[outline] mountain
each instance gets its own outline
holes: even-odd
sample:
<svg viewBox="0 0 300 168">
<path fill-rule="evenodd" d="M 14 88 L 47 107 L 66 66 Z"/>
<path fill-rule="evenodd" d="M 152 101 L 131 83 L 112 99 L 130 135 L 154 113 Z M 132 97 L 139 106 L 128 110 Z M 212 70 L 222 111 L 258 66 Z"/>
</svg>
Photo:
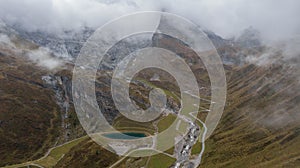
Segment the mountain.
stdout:
<svg viewBox="0 0 300 168">
<path fill-rule="evenodd" d="M 68 61 L 72 61 L 75 57 L 76 58 L 79 53 L 81 48 L 84 43 L 91 35 L 94 31 L 93 29 L 87 27 L 83 27 L 82 29 L 75 31 L 65 31 L 61 33 L 58 34 L 40 31 L 36 31 L 30 32 L 25 30 L 20 27 L 16 26 L 11 27 L 17 31 L 18 31 L 20 37 L 27 40 L 31 41 L 36 44 L 50 49 L 53 54 L 57 57 L 59 57 Z"/>
<path fill-rule="evenodd" d="M 117 155 L 101 147 L 87 137 L 81 127 L 74 110 L 71 90 L 72 86 L 72 71 L 74 62 L 84 42 L 93 33 L 93 29 L 85 28 L 78 32 L 66 32 L 62 35 L 58 35 L 41 32 L 27 32 L 17 27 L 10 27 L 0 21 L 0 97 L 1 101 L 0 116 L 0 166 L 24 163 L 22 166 L 37 164 L 46 167 L 108 167 L 121 158 Z M 285 59 L 286 52 L 282 51 L 270 52 L 270 48 L 262 44 L 259 34 L 254 28 L 248 28 L 238 39 L 224 39 L 209 30 L 205 32 L 216 47 L 223 61 L 228 85 L 227 103 L 221 121 L 213 134 L 206 142 L 206 147 L 200 167 L 297 167 L 300 163 L 299 141 L 300 137 L 300 120 L 299 65 L 299 58 Z M 169 37 L 157 33 L 152 36 L 137 36 L 133 44 L 130 38 L 121 41 L 109 50 L 104 60 L 99 66 L 95 85 L 96 89 L 97 100 L 108 121 L 121 131 L 137 129 L 148 134 L 166 129 L 173 120 L 174 115 L 170 114 L 152 122 L 140 124 L 127 119 L 118 112 L 111 97 L 110 87 L 112 71 L 125 56 L 135 50 L 151 46 L 166 48 L 176 53 L 182 58 L 189 63 L 202 89 L 200 94 L 209 99 L 210 95 L 210 81 L 205 67 L 188 46 Z M 180 107 L 180 91 L 176 82 L 170 74 L 154 69 L 143 71 L 136 75 L 130 85 L 130 95 L 133 101 L 140 107 L 145 109 L 150 106 L 148 95 L 153 86 L 161 88 L 167 93 L 168 110 L 177 112 Z M 169 166 L 174 165 L 174 160 L 163 155 L 156 155 L 151 157 L 141 158 L 126 158 L 116 166 L 121 167 L 141 167 L 147 165 L 152 168 L 162 164 Z M 201 144 L 196 144 L 191 151 L 193 155 L 201 150 Z M 264 65 L 249 61 L 251 57 L 263 61 Z M 52 66 L 46 66 L 42 60 L 53 63 L 59 63 Z M 202 119 L 206 117 L 207 111 L 197 116 Z M 175 153 L 176 149 L 168 149 L 168 153 Z M 208 108 L 209 104 L 202 102 L 204 107 Z"/>
<path fill-rule="evenodd" d="M 236 41 L 241 47 L 250 48 L 260 47 L 262 45 L 261 42 L 262 39 L 259 31 L 252 27 L 248 27 L 250 28 L 245 29 L 242 33 L 237 39 Z"/>
</svg>

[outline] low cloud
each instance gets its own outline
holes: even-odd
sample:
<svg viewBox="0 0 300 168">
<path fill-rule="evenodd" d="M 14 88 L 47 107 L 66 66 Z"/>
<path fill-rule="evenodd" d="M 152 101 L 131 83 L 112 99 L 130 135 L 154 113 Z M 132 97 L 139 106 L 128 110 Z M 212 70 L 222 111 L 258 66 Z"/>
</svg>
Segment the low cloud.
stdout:
<svg viewBox="0 0 300 168">
<path fill-rule="evenodd" d="M 59 68 L 63 65 L 63 61 L 57 58 L 52 56 L 49 51 L 48 49 L 40 47 L 41 48 L 39 48 L 35 50 L 28 51 L 27 54 L 28 58 L 39 66 L 42 67 L 47 68 L 49 70 L 53 70 Z"/>
<path fill-rule="evenodd" d="M 166 0 L 156 1 L 134 0 L 41 0 L 25 0 L 21 1 L 17 0 L 0 0 L 0 17 L 7 22 L 19 25 L 30 31 L 34 31 L 39 30 L 55 32 L 63 30 L 77 29 L 85 26 L 97 28 L 113 18 L 126 14 L 139 11 L 152 10 L 169 12 L 181 15 L 206 28 L 224 37 L 237 36 L 240 32 L 251 25 L 260 31 L 265 40 L 275 40 L 289 38 L 300 32 L 300 20 L 296 17 L 300 15 L 300 1 L 296 0 L 272 1 L 274 0 L 180 0 Z"/>
<path fill-rule="evenodd" d="M 14 47 L 14 45 L 11 41 L 9 37 L 5 34 L 0 33 L 0 44 L 2 45 L 6 45 Z"/>
<path fill-rule="evenodd" d="M 271 64 L 282 64 L 285 66 L 291 67 L 296 69 L 300 69 L 300 47 L 299 49 L 300 43 L 300 37 L 295 36 L 294 38 L 279 41 L 275 41 L 267 44 L 268 47 L 265 50 L 265 51 L 257 55 L 248 55 L 245 59 L 246 62 L 260 66 L 267 66 Z"/>
<path fill-rule="evenodd" d="M 273 49 L 267 49 L 269 50 L 259 55 L 248 55 L 245 60 L 248 63 L 254 64 L 259 66 L 263 66 L 273 64 L 277 62 L 279 59 L 277 54 L 276 56 L 276 51 Z"/>
<path fill-rule="evenodd" d="M 246 61 L 260 65 L 276 62 L 277 57 L 276 52 L 280 49 L 286 60 L 298 58 L 300 53 L 299 49 L 300 19 L 296 16 L 300 16 L 300 0 L 294 0 L 275 1 L 271 0 L 166 0 L 156 1 L 134 0 L 21 0 L 0 0 L 0 19 L 11 25 L 19 26 L 27 31 L 46 31 L 52 33 L 60 33 L 66 30 L 77 30 L 86 27 L 97 28 L 110 20 L 123 15 L 139 11 L 147 11 L 151 10 L 160 11 L 164 11 L 177 14 L 183 16 L 201 26 L 216 33 L 226 38 L 239 36 L 243 30 L 251 26 L 260 32 L 263 42 L 274 48 L 267 51 L 259 56 L 248 56 Z M 57 61 L 53 61 L 47 66 L 56 65 Z M 42 53 L 40 50 L 37 55 Z"/>
</svg>

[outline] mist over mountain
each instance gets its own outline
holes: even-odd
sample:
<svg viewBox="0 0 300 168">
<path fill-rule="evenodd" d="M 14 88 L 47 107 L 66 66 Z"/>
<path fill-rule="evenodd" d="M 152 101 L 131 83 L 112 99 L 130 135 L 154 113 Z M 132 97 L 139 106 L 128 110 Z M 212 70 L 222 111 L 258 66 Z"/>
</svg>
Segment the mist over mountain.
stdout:
<svg viewBox="0 0 300 168">
<path fill-rule="evenodd" d="M 220 35 L 226 38 L 240 35 L 244 29 L 252 26 L 260 31 L 264 39 L 270 40 L 274 40 L 290 38 L 299 33 L 300 23 L 296 16 L 300 16 L 299 8 L 300 2 L 296 0 L 288 0 L 275 2 L 271 0 L 251 0 L 228 0 L 224 1 L 216 0 L 187 0 L 189 1 L 181 0 L 144 1 L 142 0 L 117 0 L 113 1 L 101 0 L 76 0 L 72 1 L 64 0 L 28 0 L 24 1 L 12 0 L 8 1 L 0 0 L 0 18 L 12 25 L 18 25 L 29 31 L 46 31 L 59 33 L 67 30 L 80 29 L 85 26 L 88 27 L 97 28 L 113 18 L 126 14 L 139 11 L 147 11 L 152 10 L 169 12 L 183 16 L 199 25 Z"/>
<path fill-rule="evenodd" d="M 17 30 L 24 38 L 29 39 L 42 46 L 51 50 L 56 56 L 69 61 L 79 53 L 81 46 L 90 35 L 99 27 L 108 21 L 117 17 L 134 12 L 152 10 L 170 12 L 185 17 L 200 26 L 205 30 L 225 39 L 235 39 L 235 41 L 244 46 L 251 47 L 262 45 L 268 46 L 284 52 L 283 56 L 288 59 L 297 57 L 300 53 L 295 46 L 299 40 L 300 35 L 300 21 L 296 16 L 300 15 L 300 1 L 295 0 L 279 1 L 275 3 L 271 0 L 262 1 L 258 0 L 251 1 L 245 0 L 240 1 L 234 0 L 221 1 L 219 0 L 203 0 L 199 1 L 193 0 L 187 1 L 183 0 L 169 1 L 171 0 L 155 1 L 129 0 L 116 0 L 110 1 L 106 0 L 76 0 L 72 1 L 62 0 L 28 0 L 24 1 L 12 0 L 10 1 L 0 0 L 0 19 L 9 26 Z M 268 59 L 270 54 L 266 53 L 261 60 L 267 60 L 271 63 L 275 58 Z M 247 57 L 248 62 L 255 61 L 256 57 Z M 267 52 L 273 52 L 272 48 Z"/>
</svg>

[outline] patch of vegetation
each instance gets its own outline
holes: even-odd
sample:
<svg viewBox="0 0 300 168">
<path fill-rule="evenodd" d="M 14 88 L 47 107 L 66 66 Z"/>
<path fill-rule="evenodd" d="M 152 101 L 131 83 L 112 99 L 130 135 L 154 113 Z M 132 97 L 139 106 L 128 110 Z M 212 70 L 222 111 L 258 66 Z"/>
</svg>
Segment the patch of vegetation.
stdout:
<svg viewBox="0 0 300 168">
<path fill-rule="evenodd" d="M 51 90 L 43 87 L 43 84 L 41 78 L 45 72 L 27 63 L 18 56 L 9 55 L 0 57 L 0 71 L 2 75 L 0 82 L 0 148 L 0 166 L 9 165 L 36 159 L 40 157 L 53 145 L 59 136 L 60 126 L 60 119 L 59 108 L 56 103 Z"/>
<path fill-rule="evenodd" d="M 162 117 L 159 121 L 157 125 L 158 129 L 158 132 L 162 132 L 171 126 L 176 119 L 176 115 L 170 114 L 169 115 Z"/>
<path fill-rule="evenodd" d="M 57 147 L 52 150 L 51 151 L 47 157 L 46 157 L 33 162 L 44 167 L 51 167 L 55 166 L 58 162 L 60 160 L 67 154 L 70 150 L 81 142 L 88 139 L 88 137 L 86 136 L 81 138 L 80 138 L 70 142 Z"/>
<path fill-rule="evenodd" d="M 175 163 L 176 159 L 174 158 L 172 158 L 164 154 L 156 154 L 158 155 L 151 156 L 150 161 L 149 159 L 148 167 L 159 168 L 165 168 L 169 167 L 173 164 Z"/>
<path fill-rule="evenodd" d="M 144 133 L 153 135 L 155 132 L 156 131 L 154 126 L 153 126 L 152 122 L 148 122 L 142 123 L 135 121 L 131 120 L 127 118 L 122 115 L 120 115 L 114 120 L 113 125 L 115 128 L 116 129 L 120 131 L 127 131 L 127 130 L 132 132 L 142 132 Z"/>
<path fill-rule="evenodd" d="M 85 138 L 83 141 L 72 147 L 70 151 L 62 158 L 59 161 L 54 167 L 60 167 L 58 168 L 65 167 L 86 167 L 93 168 L 104 167 L 108 167 L 114 163 L 118 160 L 119 160 L 119 156 L 103 148 L 88 138 Z"/>
</svg>

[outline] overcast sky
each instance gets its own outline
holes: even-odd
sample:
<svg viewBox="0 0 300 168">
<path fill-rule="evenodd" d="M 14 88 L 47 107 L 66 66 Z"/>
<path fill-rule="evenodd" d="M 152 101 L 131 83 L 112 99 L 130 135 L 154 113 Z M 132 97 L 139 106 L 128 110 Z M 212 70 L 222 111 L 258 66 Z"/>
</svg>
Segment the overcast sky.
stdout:
<svg viewBox="0 0 300 168">
<path fill-rule="evenodd" d="M 108 21 L 119 16 L 137 11 L 150 10 L 166 11 L 184 16 L 199 25 L 207 28 L 224 37 L 230 37 L 238 35 L 244 29 L 251 26 L 259 30 L 266 39 L 282 39 L 291 37 L 300 32 L 300 0 L 0 0 L 0 18 L 10 24 L 18 24 L 30 31 L 40 30 L 45 31 L 52 31 L 73 29 L 77 29 L 83 26 L 87 26 L 96 28 Z"/>
</svg>

